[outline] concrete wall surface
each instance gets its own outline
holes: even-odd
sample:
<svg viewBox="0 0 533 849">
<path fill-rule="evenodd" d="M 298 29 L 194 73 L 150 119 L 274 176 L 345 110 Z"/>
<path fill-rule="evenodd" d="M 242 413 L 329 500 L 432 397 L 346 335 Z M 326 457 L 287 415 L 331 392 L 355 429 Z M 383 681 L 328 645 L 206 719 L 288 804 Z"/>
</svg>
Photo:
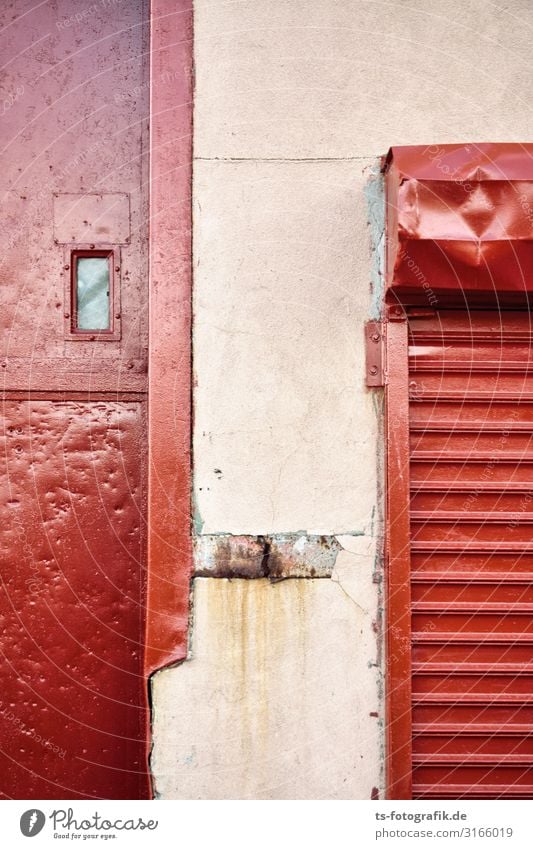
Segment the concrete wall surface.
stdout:
<svg viewBox="0 0 533 849">
<path fill-rule="evenodd" d="M 368 621 L 370 614 L 340 581 L 294 579 L 273 583 L 265 579 L 253 580 L 201 579 L 195 580 L 194 595 L 195 622 L 191 661 L 157 674 L 154 691 L 157 707 L 155 718 L 156 740 L 166 735 L 170 726 L 176 733 L 156 748 L 153 763 L 158 793 L 164 798 L 216 798 L 269 799 L 370 797 L 379 769 L 379 726 L 367 707 L 378 710 L 375 669 L 364 660 L 373 650 Z"/>
<path fill-rule="evenodd" d="M 533 6 L 524 0 L 497 7 L 474 0 L 387 2 L 348 0 L 195 0 L 194 338 L 194 518 L 197 540 L 190 657 L 183 665 L 157 673 L 153 683 L 154 743 L 152 762 L 157 793 L 165 798 L 383 798 L 383 717 L 381 659 L 381 394 L 365 388 L 363 326 L 379 302 L 378 244 L 383 225 L 379 199 L 379 158 L 393 144 L 528 140 L 531 136 L 531 76 L 528 62 Z M 306 558 L 318 567 L 302 568 Z"/>
<path fill-rule="evenodd" d="M 531 137 L 531 98 L 533 83 L 528 65 L 533 9 L 528 0 L 511 0 L 510 4 L 487 4 L 480 0 L 412 0 L 401 2 L 366 0 L 196 0 L 196 156 L 207 159 L 232 158 L 348 158 L 383 154 L 391 145 L 475 141 L 523 141 Z"/>
</svg>

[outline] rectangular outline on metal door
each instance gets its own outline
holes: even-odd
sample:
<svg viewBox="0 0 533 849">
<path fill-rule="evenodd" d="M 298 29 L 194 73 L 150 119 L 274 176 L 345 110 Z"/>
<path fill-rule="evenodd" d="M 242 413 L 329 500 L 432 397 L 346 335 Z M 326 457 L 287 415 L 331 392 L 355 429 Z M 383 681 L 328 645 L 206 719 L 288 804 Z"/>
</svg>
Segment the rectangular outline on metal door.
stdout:
<svg viewBox="0 0 533 849">
<path fill-rule="evenodd" d="M 410 799 L 412 795 L 412 730 L 411 697 L 411 595 L 410 587 L 411 569 L 410 544 L 409 403 L 408 392 L 408 325 L 404 314 L 401 319 L 388 322 L 386 337 L 387 352 L 386 423 L 387 453 L 386 480 L 386 602 L 387 632 L 386 671 L 387 752 L 386 759 L 387 785 L 387 799 Z"/>
</svg>

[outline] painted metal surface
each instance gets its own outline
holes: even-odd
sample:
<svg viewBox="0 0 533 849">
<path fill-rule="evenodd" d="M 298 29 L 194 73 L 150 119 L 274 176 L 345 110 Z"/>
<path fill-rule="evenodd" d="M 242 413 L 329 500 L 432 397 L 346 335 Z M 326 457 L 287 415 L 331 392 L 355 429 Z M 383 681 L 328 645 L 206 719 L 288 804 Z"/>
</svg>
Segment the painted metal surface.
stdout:
<svg viewBox="0 0 533 849">
<path fill-rule="evenodd" d="M 369 387 L 382 387 L 385 383 L 385 345 L 386 323 L 373 320 L 365 323 L 365 348 L 366 370 L 366 385 Z"/>
<path fill-rule="evenodd" d="M 392 149 L 387 161 L 388 266 L 386 295 L 388 488 L 387 505 L 388 590 L 388 794 L 395 798 L 533 798 L 533 738 L 530 733 L 533 699 L 531 565 L 531 486 L 533 418 L 532 322 L 529 308 L 532 221 L 530 211 L 533 147 L 518 145 L 454 145 L 441 148 Z"/>
<path fill-rule="evenodd" d="M 76 21 L 71 0 L 33 4 L 18 0 L 2 4 L 0 43 L 6 66 L 2 80 L 3 94 L 22 92 L 2 115 L 3 150 L 0 189 L 3 204 L 0 303 L 0 328 L 5 366 L 1 373 L 4 385 L 20 388 L 29 358 L 32 362 L 32 381 L 39 385 L 65 371 L 71 373 L 68 389 L 78 380 L 82 386 L 89 370 L 100 383 L 102 369 L 115 376 L 114 388 L 123 388 L 122 378 L 141 391 L 145 388 L 147 331 L 146 243 L 148 122 L 147 9 L 143 0 L 117 4 L 95 4 L 86 18 Z M 122 279 L 129 291 L 122 310 L 122 340 L 101 346 L 88 344 L 67 345 L 64 339 L 64 281 L 70 272 L 64 269 L 64 236 L 76 236 L 70 244 L 90 246 L 95 229 L 104 229 L 108 245 L 131 229 L 131 239 L 122 248 Z M 115 196 L 100 221 L 94 222 L 95 194 Z M 73 208 L 76 212 L 72 234 L 64 232 Z M 73 201 L 71 207 L 57 203 L 66 195 Z M 129 195 L 130 205 L 124 204 L 124 194 Z"/>
<path fill-rule="evenodd" d="M 387 457 L 386 478 L 387 500 L 386 567 L 387 674 L 386 678 L 387 700 L 387 744 L 386 767 L 389 794 L 391 798 L 407 799 L 411 797 L 412 772 L 411 767 L 412 730 L 411 725 L 411 671 L 410 544 L 409 487 L 408 378 L 407 353 L 407 330 L 406 321 L 391 321 L 387 328 L 387 371 L 386 416 Z"/>
<path fill-rule="evenodd" d="M 441 308 L 453 306 L 501 306 L 529 307 L 533 280 L 533 145 L 505 144 L 470 144 L 420 147 L 392 148 L 385 163 L 388 204 L 388 301 L 423 304 Z"/>
<path fill-rule="evenodd" d="M 147 167 L 149 102 L 148 45 L 149 9 L 145 0 L 75 9 L 69 0 L 32 4 L 19 0 L 2 5 L 0 36 L 5 65 L 3 129 L 4 147 L 0 186 L 5 211 L 0 276 L 0 355 L 2 400 L 0 433 L 3 443 L 0 496 L 3 526 L 0 607 L 0 763 L 0 792 L 4 798 L 145 798 L 151 794 L 147 760 L 148 707 L 144 663 L 146 556 L 146 405 L 148 345 Z M 70 321 L 70 273 L 64 253 L 96 244 L 120 248 L 121 334 L 107 341 L 65 338 L 64 324 Z"/>
<path fill-rule="evenodd" d="M 441 311 L 434 319 L 414 318 L 409 320 L 410 343 L 409 366 L 410 415 L 412 652 L 413 796 L 421 798 L 477 797 L 533 798 L 533 669 L 530 650 L 533 644 L 531 472 L 533 468 L 533 331 L 530 313 Z"/>
<path fill-rule="evenodd" d="M 0 667 L 0 793 L 3 798 L 144 798 L 150 793 L 145 764 L 146 695 L 142 673 L 143 573 L 143 477 L 139 464 L 139 448 L 145 440 L 139 402 L 85 401 L 4 401 L 2 408 L 1 462 L 0 477 L 2 535 L 1 540 L 0 640 L 2 656 Z"/>
<path fill-rule="evenodd" d="M 192 148 L 192 8 L 190 0 L 151 0 L 151 76 L 152 80 L 150 158 L 150 340 L 149 363 L 149 456 L 148 555 L 149 562 L 146 635 L 145 671 L 147 675 L 167 664 L 184 659 L 187 653 L 190 579 L 192 570 L 191 502 L 191 202 Z"/>
</svg>

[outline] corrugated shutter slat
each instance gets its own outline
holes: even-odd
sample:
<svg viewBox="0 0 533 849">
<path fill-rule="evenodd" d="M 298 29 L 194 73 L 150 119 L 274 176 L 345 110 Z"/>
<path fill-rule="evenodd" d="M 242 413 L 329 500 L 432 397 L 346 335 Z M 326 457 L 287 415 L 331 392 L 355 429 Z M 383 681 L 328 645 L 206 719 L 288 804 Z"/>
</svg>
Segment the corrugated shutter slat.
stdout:
<svg viewBox="0 0 533 849">
<path fill-rule="evenodd" d="M 410 467 L 411 491 L 413 797 L 418 798 L 533 798 L 533 356 L 533 324 L 529 313 L 484 311 L 440 311 L 434 318 L 409 318 Z"/>
</svg>

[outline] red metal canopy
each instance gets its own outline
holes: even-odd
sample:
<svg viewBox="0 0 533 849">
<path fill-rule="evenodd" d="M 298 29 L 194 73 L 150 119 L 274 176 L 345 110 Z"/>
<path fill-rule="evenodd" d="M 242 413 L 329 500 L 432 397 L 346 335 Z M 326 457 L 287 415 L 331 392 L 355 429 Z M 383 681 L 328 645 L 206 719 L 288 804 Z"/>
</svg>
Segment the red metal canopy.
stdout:
<svg viewBox="0 0 533 849">
<path fill-rule="evenodd" d="M 387 204 L 387 302 L 437 307 L 484 306 L 494 305 L 501 307 L 529 306 L 533 285 L 533 144 L 475 144 L 392 147 L 385 160 Z"/>
</svg>

